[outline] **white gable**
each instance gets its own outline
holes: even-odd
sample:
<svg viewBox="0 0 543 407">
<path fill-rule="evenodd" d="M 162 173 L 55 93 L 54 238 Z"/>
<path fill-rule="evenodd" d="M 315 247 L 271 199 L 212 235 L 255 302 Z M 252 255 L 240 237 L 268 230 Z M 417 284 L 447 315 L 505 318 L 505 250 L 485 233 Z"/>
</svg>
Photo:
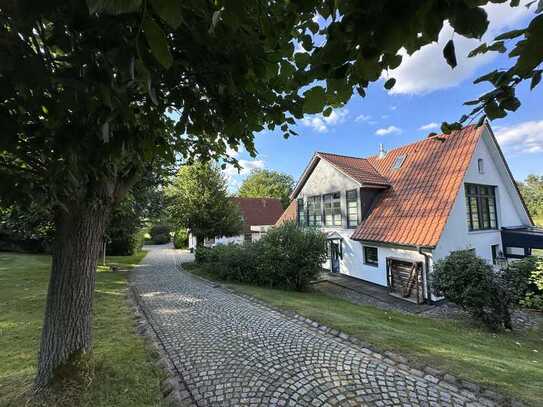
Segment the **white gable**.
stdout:
<svg viewBox="0 0 543 407">
<path fill-rule="evenodd" d="M 308 177 L 298 195 L 298 197 L 305 196 L 319 195 L 328 193 L 344 191 L 358 188 L 361 186 L 356 181 L 344 174 L 326 160 L 320 159 L 315 167 Z"/>
<path fill-rule="evenodd" d="M 496 186 L 496 201 L 498 220 L 498 227 L 511 226 L 529 225 L 530 221 L 528 216 L 499 151 L 493 137 L 487 129 L 479 140 L 459 191 L 438 244 L 433 253 L 434 260 L 447 256 L 451 251 L 469 248 L 475 248 L 477 255 L 490 261 L 492 258 L 490 245 L 501 244 L 501 235 L 499 230 L 468 231 L 467 213 L 464 183 L 470 183 Z M 483 159 L 483 173 L 479 172 L 478 159 Z"/>
</svg>

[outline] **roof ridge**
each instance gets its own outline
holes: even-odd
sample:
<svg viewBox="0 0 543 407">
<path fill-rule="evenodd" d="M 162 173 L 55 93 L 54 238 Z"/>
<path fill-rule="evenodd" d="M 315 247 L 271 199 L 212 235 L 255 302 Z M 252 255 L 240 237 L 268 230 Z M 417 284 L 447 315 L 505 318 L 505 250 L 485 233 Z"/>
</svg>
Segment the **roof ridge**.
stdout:
<svg viewBox="0 0 543 407">
<path fill-rule="evenodd" d="M 437 140 L 441 137 L 445 137 L 449 138 L 450 136 L 459 134 L 477 126 L 472 124 L 464 127 L 458 130 L 455 130 L 449 134 L 445 134 L 443 133 L 434 135 L 431 137 L 426 137 L 413 142 L 395 147 L 388 151 L 387 150 L 387 154 L 397 150 L 412 146 L 426 142 L 430 140 Z M 371 155 L 363 158 L 369 161 L 378 157 L 378 155 Z"/>
<path fill-rule="evenodd" d="M 332 153 L 325 152 L 319 151 L 317 151 L 316 154 L 320 154 L 331 155 L 341 157 L 343 157 L 357 159 L 367 160 L 366 158 L 362 157 L 351 156 L 347 155 Z"/>
</svg>

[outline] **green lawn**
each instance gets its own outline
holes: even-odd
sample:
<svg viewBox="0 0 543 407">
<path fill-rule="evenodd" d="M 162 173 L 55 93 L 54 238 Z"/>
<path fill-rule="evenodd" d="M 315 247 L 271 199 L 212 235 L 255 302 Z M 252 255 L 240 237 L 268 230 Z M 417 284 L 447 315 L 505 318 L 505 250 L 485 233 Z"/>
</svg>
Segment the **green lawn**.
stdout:
<svg viewBox="0 0 543 407">
<path fill-rule="evenodd" d="M 228 287 L 251 295 L 283 309 L 292 310 L 309 318 L 356 336 L 365 342 L 382 351 L 389 350 L 398 352 L 417 362 L 422 363 L 451 372 L 460 377 L 494 387 L 502 392 L 525 400 L 534 405 L 543 405 L 543 330 L 520 333 L 506 333 L 494 334 L 460 322 L 430 319 L 423 317 L 382 310 L 375 307 L 358 305 L 319 293 L 303 293 L 227 283 Z M 196 265 L 188 265 L 187 270 L 209 278 L 213 276 L 201 272 Z"/>
<path fill-rule="evenodd" d="M 79 399 L 70 399 L 65 402 L 71 406 L 159 406 L 161 402 L 159 387 L 160 373 L 154 366 L 144 347 L 143 339 L 134 334 L 132 313 L 127 304 L 125 295 L 127 288 L 126 273 L 107 273 L 107 267 L 100 267 L 97 279 L 94 325 L 96 376 L 90 388 L 82 393 Z M 31 384 L 34 375 L 49 273 L 50 256 L 0 253 L 0 405 L 23 406 L 20 396 Z M 126 269 L 140 262 L 146 253 L 142 252 L 134 256 L 108 258 L 108 263 L 114 263 Z"/>
</svg>

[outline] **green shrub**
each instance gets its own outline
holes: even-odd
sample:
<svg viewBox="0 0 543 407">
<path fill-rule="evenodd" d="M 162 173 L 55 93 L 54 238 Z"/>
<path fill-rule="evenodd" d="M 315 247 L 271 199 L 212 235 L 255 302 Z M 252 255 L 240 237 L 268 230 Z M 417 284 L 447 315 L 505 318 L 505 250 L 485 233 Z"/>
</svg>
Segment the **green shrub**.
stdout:
<svg viewBox="0 0 543 407">
<path fill-rule="evenodd" d="M 171 231 L 170 226 L 162 224 L 158 224 L 153 226 L 150 231 L 151 241 L 155 244 L 162 244 L 169 243 L 171 239 L 170 233 Z"/>
<path fill-rule="evenodd" d="M 518 304 L 525 298 L 528 293 L 533 292 L 537 289 L 532 282 L 531 279 L 532 272 L 536 269 L 537 257 L 527 257 L 522 259 L 509 262 L 503 273 L 506 280 L 508 282 L 510 294 L 514 303 Z"/>
<path fill-rule="evenodd" d="M 212 248 L 199 247 L 196 251 L 196 262 L 206 266 L 206 270 L 214 274 L 220 279 L 270 287 L 279 287 L 287 289 L 304 290 L 308 285 L 319 273 L 326 256 L 324 235 L 315 229 L 304 229 L 297 227 L 295 223 L 288 223 L 272 230 L 259 241 L 242 245 L 231 244 L 227 245 L 219 245 Z"/>
<path fill-rule="evenodd" d="M 316 228 L 299 228 L 295 222 L 288 222 L 269 231 L 259 242 L 262 246 L 259 257 L 259 272 L 263 285 L 299 290 L 307 289 L 310 281 L 315 279 L 322 269 L 322 264 L 326 259 L 326 253 L 325 236 Z"/>
<path fill-rule="evenodd" d="M 523 299 L 521 299 L 520 304 L 525 307 L 539 310 L 543 312 L 543 258 L 539 257 L 533 257 L 532 263 L 533 267 L 531 270 L 529 279 L 530 285 Z"/>
<path fill-rule="evenodd" d="M 469 250 L 453 252 L 445 258 L 436 262 L 432 276 L 432 286 L 436 293 L 443 296 L 461 307 L 471 314 L 473 318 L 482 322 L 491 329 L 495 330 L 503 327 L 511 330 L 511 317 L 509 308 L 513 301 L 509 288 L 509 283 L 503 273 L 495 271 L 490 265 Z"/>
<path fill-rule="evenodd" d="M 204 264 L 215 263 L 218 259 L 218 251 L 211 247 L 199 246 L 194 253 L 194 261 L 198 264 Z"/>
<path fill-rule="evenodd" d="M 173 243 L 175 248 L 178 249 L 187 248 L 188 246 L 188 238 L 189 238 L 187 230 L 183 228 L 176 230 L 173 237 Z"/>
</svg>

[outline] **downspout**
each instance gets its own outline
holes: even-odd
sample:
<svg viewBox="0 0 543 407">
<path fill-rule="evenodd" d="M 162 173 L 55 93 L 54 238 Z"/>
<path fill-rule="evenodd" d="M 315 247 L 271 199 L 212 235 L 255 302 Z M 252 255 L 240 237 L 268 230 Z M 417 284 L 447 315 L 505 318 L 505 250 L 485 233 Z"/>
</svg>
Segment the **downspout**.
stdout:
<svg viewBox="0 0 543 407">
<path fill-rule="evenodd" d="M 423 252 L 423 249 L 420 245 L 418 248 L 418 253 L 424 256 L 425 260 L 424 261 L 424 268 L 426 287 L 427 297 L 428 295 L 427 302 L 429 304 L 433 304 L 433 301 L 431 295 L 431 291 L 429 277 L 429 258 L 428 254 Z"/>
</svg>

